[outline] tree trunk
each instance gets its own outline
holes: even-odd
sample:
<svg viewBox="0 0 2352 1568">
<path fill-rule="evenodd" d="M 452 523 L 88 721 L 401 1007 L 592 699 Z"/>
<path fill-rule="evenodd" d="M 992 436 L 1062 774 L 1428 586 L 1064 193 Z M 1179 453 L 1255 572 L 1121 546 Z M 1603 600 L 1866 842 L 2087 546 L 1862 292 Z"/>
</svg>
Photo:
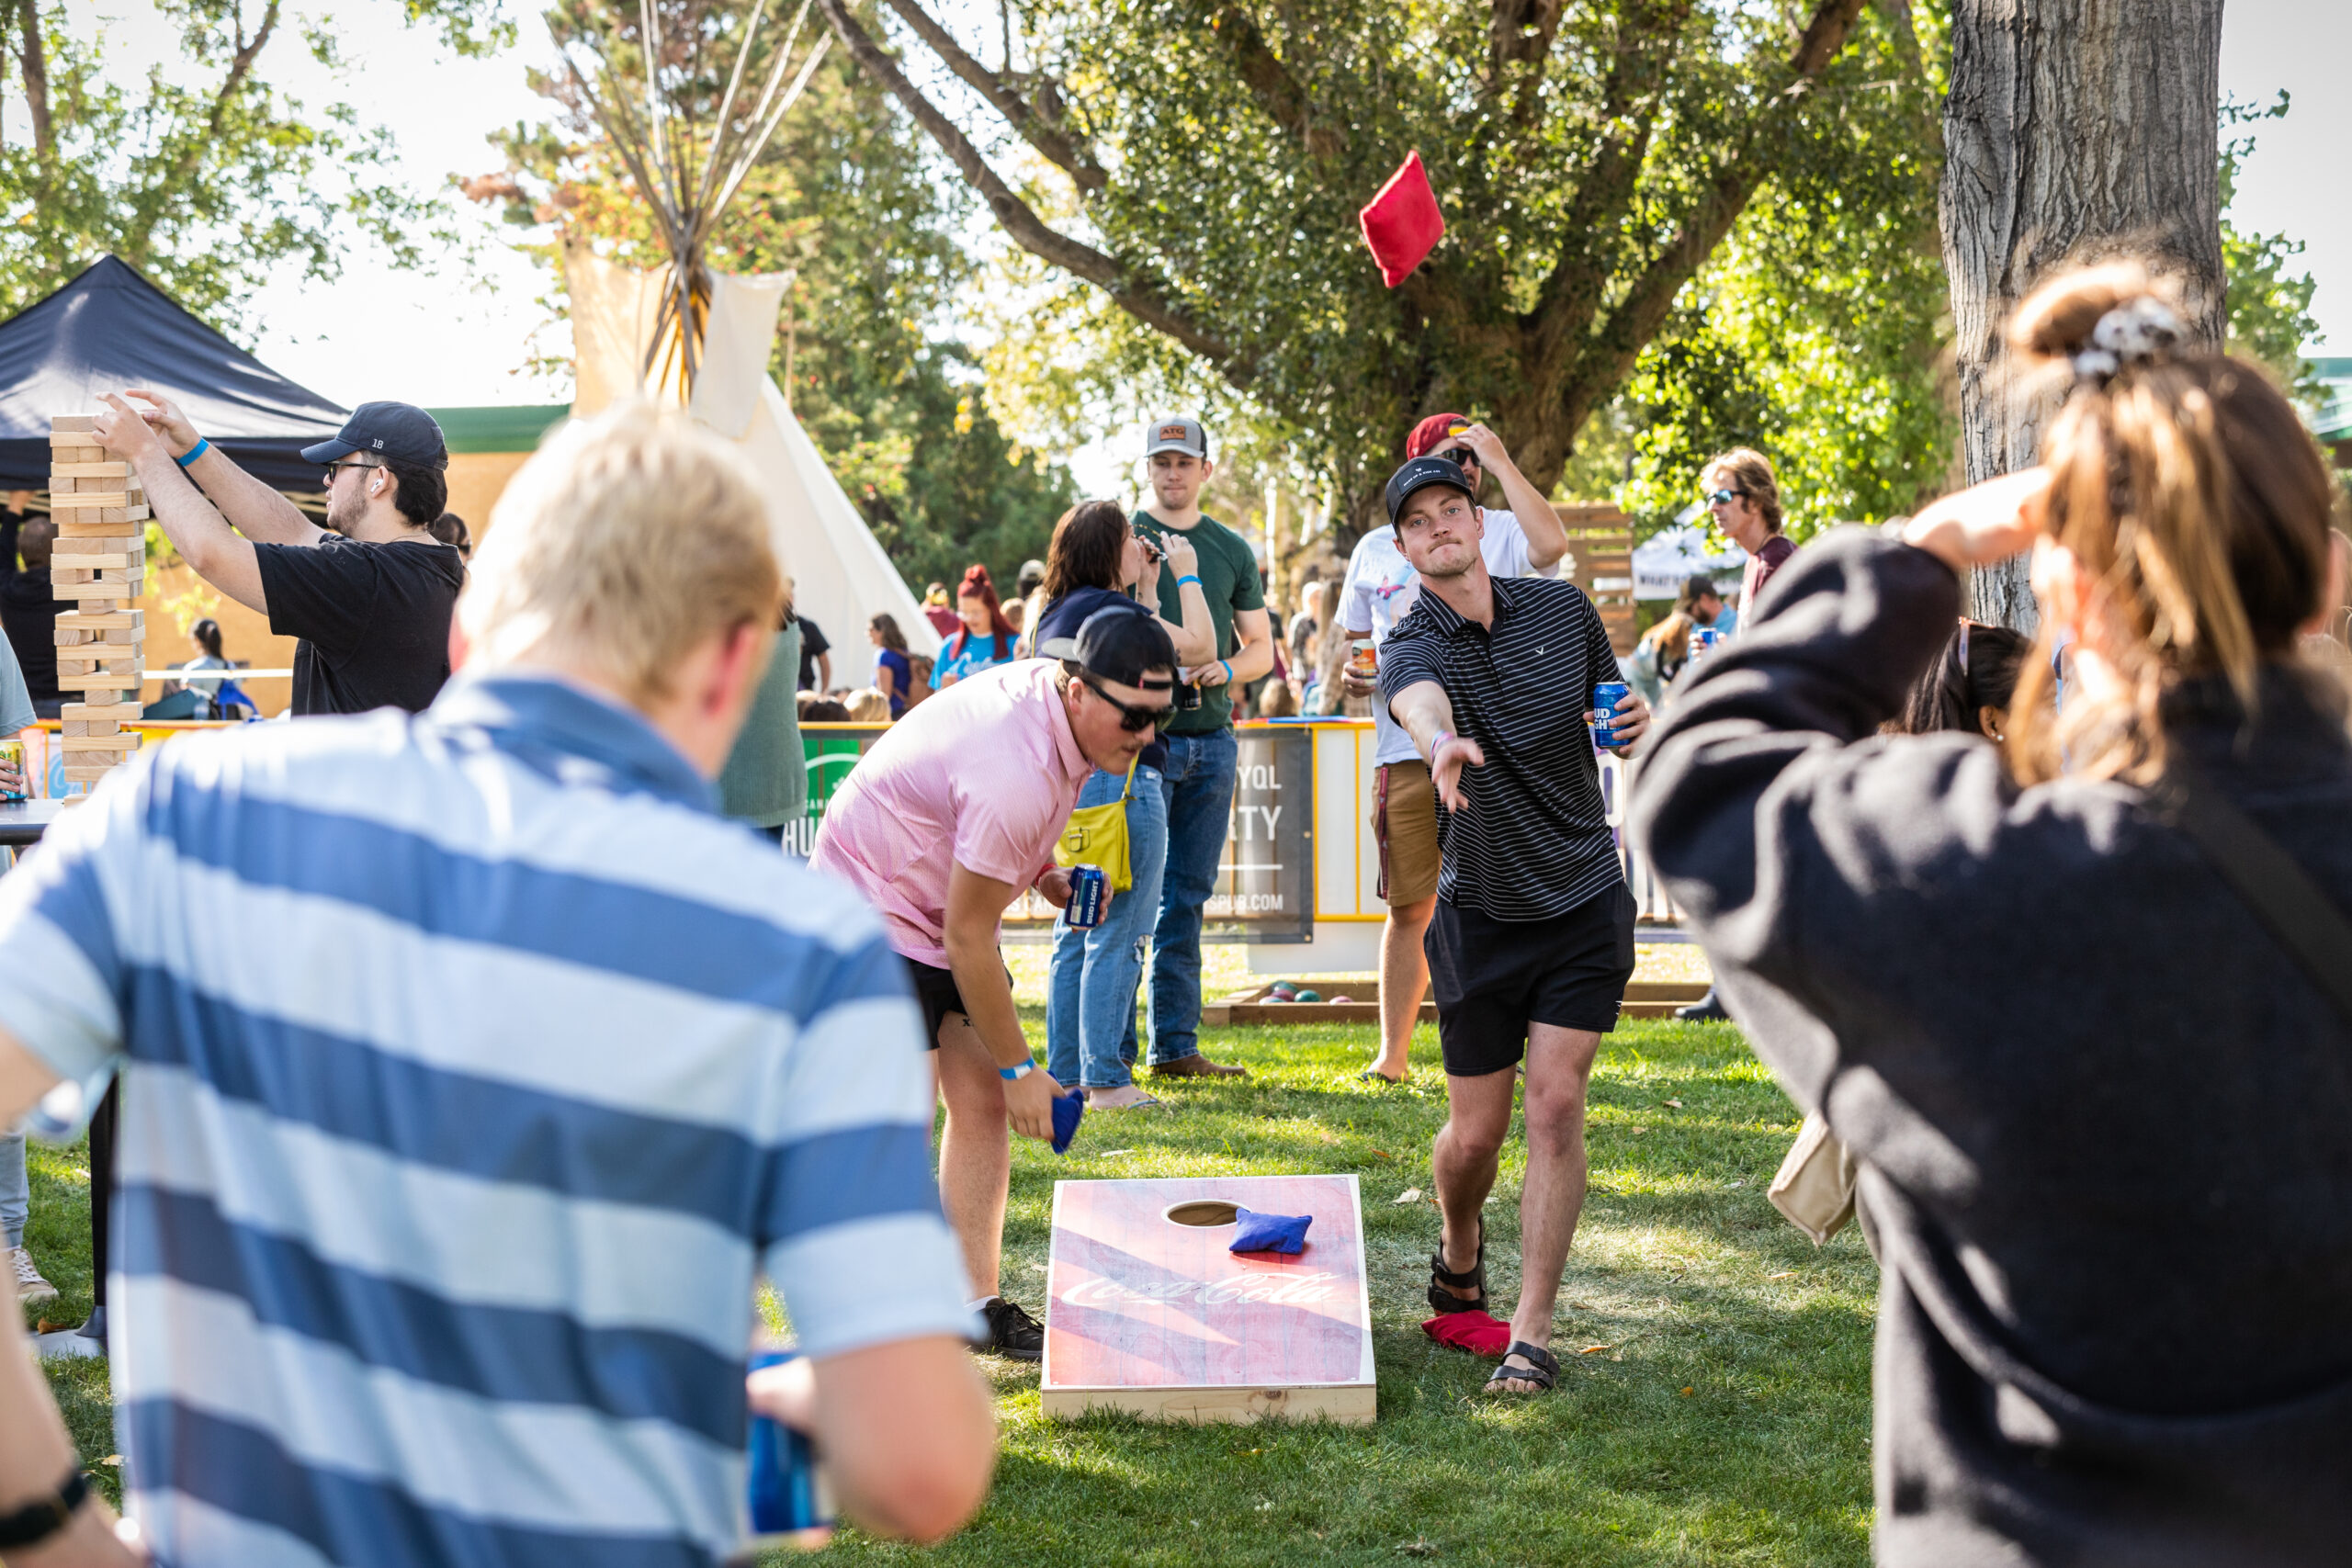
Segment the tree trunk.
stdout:
<svg viewBox="0 0 2352 1568">
<path fill-rule="evenodd" d="M 2226 319 L 2219 224 L 2218 61 L 2222 0 L 1955 0 L 1940 220 L 1954 309 L 1965 476 L 1972 484 L 2034 462 L 2047 406 L 2034 406 L 2009 386 L 2002 334 L 2012 308 L 2047 275 L 2069 263 L 2129 253 L 2179 276 L 2195 331 L 2218 346 Z M 1975 574 L 1973 615 L 2030 632 L 2039 620 L 2022 560 Z"/>
</svg>

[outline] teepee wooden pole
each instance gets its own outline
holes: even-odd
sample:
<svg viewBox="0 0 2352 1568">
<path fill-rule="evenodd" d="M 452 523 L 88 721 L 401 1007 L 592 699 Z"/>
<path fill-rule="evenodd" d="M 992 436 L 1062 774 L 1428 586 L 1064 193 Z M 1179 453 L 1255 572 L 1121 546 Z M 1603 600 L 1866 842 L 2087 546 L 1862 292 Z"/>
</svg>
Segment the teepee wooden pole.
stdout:
<svg viewBox="0 0 2352 1568">
<path fill-rule="evenodd" d="M 806 22 L 812 0 L 804 0 L 778 52 L 758 101 L 747 118 L 753 130 L 731 154 L 728 175 L 722 183 L 722 194 L 714 201 L 699 204 L 695 217 L 697 232 L 707 235 L 765 143 L 766 134 L 755 129 L 770 120 L 771 112 L 790 67 L 793 50 Z"/>
<path fill-rule="evenodd" d="M 665 234 L 665 243 L 674 249 L 677 223 L 644 160 L 643 137 L 628 115 L 625 97 L 616 95 L 609 107 L 561 46 L 558 49 L 568 72 L 618 154 Z"/>
<path fill-rule="evenodd" d="M 831 34 L 820 34 L 790 88 L 745 148 L 719 197 L 701 218 L 706 229 L 713 217 L 729 204 L 784 117 L 806 87 L 824 58 L 831 41 Z"/>
<path fill-rule="evenodd" d="M 712 125 L 708 148 L 693 208 L 698 216 L 707 208 L 729 139 L 734 107 L 769 0 L 756 0 L 747 20 L 727 88 Z"/>
</svg>

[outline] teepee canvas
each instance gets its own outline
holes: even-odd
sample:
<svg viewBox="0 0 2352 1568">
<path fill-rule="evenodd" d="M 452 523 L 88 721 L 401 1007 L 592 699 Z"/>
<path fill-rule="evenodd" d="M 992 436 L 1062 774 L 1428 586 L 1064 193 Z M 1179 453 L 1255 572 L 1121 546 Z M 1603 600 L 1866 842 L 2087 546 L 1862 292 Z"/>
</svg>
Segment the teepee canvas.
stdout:
<svg viewBox="0 0 2352 1568">
<path fill-rule="evenodd" d="M 877 612 L 892 615 L 913 651 L 936 656 L 941 639 L 864 519 L 830 470 L 768 371 L 781 279 L 709 276 L 711 307 L 698 374 L 688 406 L 695 418 L 738 445 L 762 480 L 780 558 L 795 582 L 795 604 L 840 646 L 857 647 L 868 619 Z M 662 388 L 647 386 L 642 368 L 663 283 L 658 275 L 623 268 L 574 246 L 564 255 L 576 354 L 575 413 L 591 414 L 621 396 L 662 396 Z"/>
<path fill-rule="evenodd" d="M 670 254 L 668 265 L 650 273 L 620 266 L 577 243 L 566 246 L 564 263 L 575 344 L 575 412 L 587 415 L 627 395 L 684 404 L 695 419 L 739 446 L 763 482 L 779 556 L 795 584 L 795 604 L 838 645 L 854 647 L 874 614 L 890 614 L 915 652 L 936 655 L 941 640 L 863 518 L 829 469 L 769 373 L 778 310 L 791 280 L 787 275 L 729 276 L 707 265 L 705 247 L 718 217 L 826 52 L 831 34 L 820 33 L 786 82 L 808 9 L 805 0 L 759 94 L 744 98 L 745 71 L 767 4 L 755 0 L 724 99 L 708 127 L 688 121 L 655 79 L 632 87 L 602 70 L 594 81 L 564 54 L 574 83 L 628 169 Z M 649 3 L 642 11 L 647 36 L 656 31 L 656 10 Z"/>
</svg>

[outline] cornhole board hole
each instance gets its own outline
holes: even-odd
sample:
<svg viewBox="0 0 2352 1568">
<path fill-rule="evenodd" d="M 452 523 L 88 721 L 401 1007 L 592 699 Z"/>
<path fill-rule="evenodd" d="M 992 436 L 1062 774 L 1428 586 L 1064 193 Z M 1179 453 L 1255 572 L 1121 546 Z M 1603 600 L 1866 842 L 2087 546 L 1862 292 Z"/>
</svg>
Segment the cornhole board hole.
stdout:
<svg viewBox="0 0 2352 1568">
<path fill-rule="evenodd" d="M 1360 1195 L 1354 1176 L 1318 1175 L 1057 1182 L 1050 1244 L 1040 1407 L 1051 1418 L 1106 1408 L 1187 1423 L 1252 1422 L 1272 1415 L 1368 1425 L 1376 1417 L 1376 1399 Z M 1230 1253 L 1236 1204 L 1261 1213 L 1313 1215 L 1305 1250 L 1297 1256 Z"/>
</svg>

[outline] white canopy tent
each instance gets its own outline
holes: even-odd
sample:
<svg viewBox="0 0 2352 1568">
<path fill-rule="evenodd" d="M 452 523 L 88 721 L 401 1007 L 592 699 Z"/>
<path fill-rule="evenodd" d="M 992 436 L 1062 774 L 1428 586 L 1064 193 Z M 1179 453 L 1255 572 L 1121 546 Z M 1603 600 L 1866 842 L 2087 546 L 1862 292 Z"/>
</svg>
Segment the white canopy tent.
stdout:
<svg viewBox="0 0 2352 1568">
<path fill-rule="evenodd" d="M 1676 599 L 1689 578 L 1702 572 L 1713 578 L 1727 598 L 1736 597 L 1748 557 L 1735 545 L 1714 543 L 1703 525 L 1685 525 L 1665 530 L 1638 546 L 1632 554 L 1636 600 Z"/>
<path fill-rule="evenodd" d="M 708 274 L 710 310 L 688 410 L 696 420 L 738 445 L 763 482 L 779 557 L 795 583 L 795 604 L 837 643 L 856 647 L 871 615 L 892 615 L 913 651 L 936 657 L 941 639 L 864 519 L 830 470 L 768 371 L 777 315 L 789 274 L 740 277 Z M 657 331 L 663 275 L 624 268 L 575 245 L 564 254 L 576 355 L 575 413 L 589 414 L 627 395 L 676 398 L 675 382 L 657 380 L 644 370 Z"/>
</svg>

